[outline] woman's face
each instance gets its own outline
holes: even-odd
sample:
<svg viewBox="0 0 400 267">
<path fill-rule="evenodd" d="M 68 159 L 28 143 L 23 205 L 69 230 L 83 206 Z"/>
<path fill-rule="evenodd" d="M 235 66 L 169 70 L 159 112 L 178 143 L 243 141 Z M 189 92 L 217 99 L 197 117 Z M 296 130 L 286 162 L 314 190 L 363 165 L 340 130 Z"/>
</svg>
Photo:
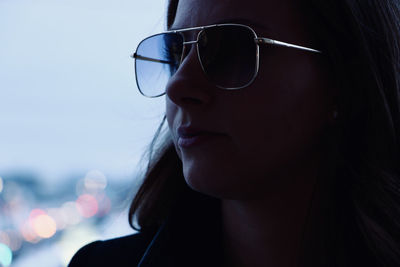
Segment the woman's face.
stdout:
<svg viewBox="0 0 400 267">
<path fill-rule="evenodd" d="M 321 55 L 289 48 L 266 46 L 260 46 L 260 69 L 257 77 L 251 85 L 239 90 L 223 90 L 210 83 L 203 73 L 196 54 L 196 47 L 192 45 L 178 71 L 171 79 L 166 88 L 166 114 L 169 127 L 177 153 L 182 161 L 184 177 L 189 186 L 200 192 L 222 198 L 242 198 L 255 197 L 285 180 L 290 181 L 294 174 L 301 175 L 302 170 L 310 166 L 319 153 L 318 145 L 325 127 L 329 120 L 332 108 L 328 79 L 321 62 Z M 295 0 L 180 0 L 172 28 L 183 28 L 215 24 L 222 21 L 227 22 L 247 21 L 242 23 L 252 27 L 259 36 L 309 47 L 313 47 L 304 19 L 295 4 Z M 195 133 L 202 131 L 212 133 L 197 138 L 189 139 L 181 138 L 179 132 L 180 127 L 193 129 Z M 184 36 L 188 40 L 195 40 L 197 32 Z M 188 140 L 198 140 L 189 145 Z"/>
</svg>

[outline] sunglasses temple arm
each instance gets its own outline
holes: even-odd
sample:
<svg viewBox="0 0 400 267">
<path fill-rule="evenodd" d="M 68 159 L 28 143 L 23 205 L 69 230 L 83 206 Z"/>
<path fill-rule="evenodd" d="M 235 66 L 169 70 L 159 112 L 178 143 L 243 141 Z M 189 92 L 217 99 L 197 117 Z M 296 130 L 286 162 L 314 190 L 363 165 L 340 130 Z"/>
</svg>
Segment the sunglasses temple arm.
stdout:
<svg viewBox="0 0 400 267">
<path fill-rule="evenodd" d="M 173 64 L 174 62 L 162 60 L 146 57 L 139 55 L 135 53 L 131 56 L 131 57 L 136 59 L 148 61 L 159 63 L 168 64 Z"/>
<path fill-rule="evenodd" d="M 285 47 L 298 49 L 311 52 L 318 53 L 322 53 L 321 51 L 309 48 L 296 45 L 279 41 L 270 39 L 268 38 L 255 38 L 255 42 L 260 45 L 261 44 L 268 44 L 277 46 L 281 46 Z"/>
</svg>

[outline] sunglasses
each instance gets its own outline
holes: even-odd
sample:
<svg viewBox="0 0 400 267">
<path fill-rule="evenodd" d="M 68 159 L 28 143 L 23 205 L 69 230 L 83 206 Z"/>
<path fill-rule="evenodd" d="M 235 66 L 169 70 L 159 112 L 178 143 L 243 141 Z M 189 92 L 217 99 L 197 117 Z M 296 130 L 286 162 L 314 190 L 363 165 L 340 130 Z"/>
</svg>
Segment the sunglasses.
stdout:
<svg viewBox="0 0 400 267">
<path fill-rule="evenodd" d="M 165 94 L 165 88 L 170 78 L 176 73 L 186 54 L 186 46 L 196 44 L 198 60 L 205 75 L 209 81 L 219 88 L 229 90 L 241 89 L 250 85 L 255 79 L 257 75 L 259 67 L 259 45 L 271 45 L 292 48 L 314 53 L 321 53 L 321 51 L 305 47 L 257 36 L 254 30 L 248 26 L 240 24 L 216 24 L 207 26 L 187 28 L 183 29 L 169 31 L 150 36 L 139 43 L 135 53 L 131 56 L 135 59 L 135 72 L 137 85 L 141 94 L 148 97 L 157 97 Z M 183 32 L 198 31 L 197 39 L 193 41 L 185 41 Z"/>
</svg>

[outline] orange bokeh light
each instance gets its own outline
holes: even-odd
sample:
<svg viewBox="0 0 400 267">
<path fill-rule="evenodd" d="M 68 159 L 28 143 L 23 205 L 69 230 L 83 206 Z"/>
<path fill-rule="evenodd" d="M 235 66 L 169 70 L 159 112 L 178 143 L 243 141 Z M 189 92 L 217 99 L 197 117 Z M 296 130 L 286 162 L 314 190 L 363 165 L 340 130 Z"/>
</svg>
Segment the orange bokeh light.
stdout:
<svg viewBox="0 0 400 267">
<path fill-rule="evenodd" d="M 44 210 L 39 209 L 36 209 L 32 210 L 29 216 L 29 228 L 31 229 L 24 229 L 27 234 L 28 239 L 32 239 L 33 237 L 32 233 L 36 236 L 40 238 L 49 238 L 53 236 L 56 232 L 56 223 L 54 219 L 47 214 Z"/>
<path fill-rule="evenodd" d="M 47 214 L 43 214 L 38 216 L 33 220 L 32 225 L 35 232 L 39 237 L 44 238 L 49 238 L 53 236 L 56 232 L 56 223 L 54 219 L 48 215 Z"/>
</svg>

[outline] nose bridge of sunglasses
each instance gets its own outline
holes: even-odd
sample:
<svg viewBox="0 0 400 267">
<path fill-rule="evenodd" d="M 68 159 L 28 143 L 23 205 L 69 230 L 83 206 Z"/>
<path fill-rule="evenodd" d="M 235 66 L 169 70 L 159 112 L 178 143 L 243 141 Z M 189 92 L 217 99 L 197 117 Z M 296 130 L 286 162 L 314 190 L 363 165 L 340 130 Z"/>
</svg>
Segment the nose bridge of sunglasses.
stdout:
<svg viewBox="0 0 400 267">
<path fill-rule="evenodd" d="M 180 64 L 182 64 L 183 61 L 190 52 L 192 48 L 191 49 L 192 45 L 194 45 L 198 43 L 198 40 L 192 40 L 194 41 L 189 41 L 183 42 L 183 48 L 180 60 Z"/>
<path fill-rule="evenodd" d="M 211 25 L 207 26 L 193 27 L 190 28 L 182 29 L 174 31 L 175 33 L 179 32 L 182 35 L 183 39 L 183 48 L 181 62 L 183 61 L 183 60 L 189 53 L 192 49 L 192 45 L 197 45 L 202 42 L 201 39 L 202 39 L 204 43 L 205 34 L 204 36 L 204 30 L 210 28 L 217 26 L 215 25 Z M 197 46 L 196 49 L 198 49 Z"/>
<path fill-rule="evenodd" d="M 199 41 L 195 40 L 193 41 L 191 41 L 183 42 L 183 45 L 188 45 L 195 44 Z"/>
</svg>

